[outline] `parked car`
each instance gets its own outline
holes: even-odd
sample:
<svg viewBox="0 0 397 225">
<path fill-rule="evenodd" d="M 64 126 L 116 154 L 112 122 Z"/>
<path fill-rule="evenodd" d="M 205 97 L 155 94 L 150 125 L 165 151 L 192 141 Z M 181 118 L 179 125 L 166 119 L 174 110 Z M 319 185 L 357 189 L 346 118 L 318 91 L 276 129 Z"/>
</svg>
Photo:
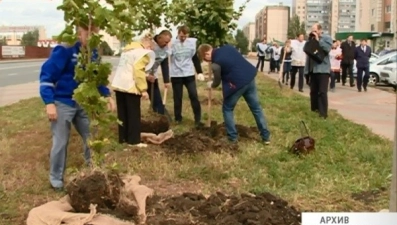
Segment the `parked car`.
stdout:
<svg viewBox="0 0 397 225">
<path fill-rule="evenodd" d="M 379 83 L 386 83 L 386 82 L 385 78 L 380 77 L 380 70 L 387 66 L 391 64 L 396 64 L 397 62 L 397 50 L 393 52 L 389 53 L 378 58 L 374 60 L 370 60 L 370 68 L 369 83 L 367 84 L 374 86 Z M 357 72 L 356 65 L 354 65 L 353 70 L 353 74 L 355 78 L 357 76 Z"/>
<path fill-rule="evenodd" d="M 380 77 L 386 81 L 384 82 L 394 87 L 394 91 L 395 90 L 397 89 L 397 63 L 393 63 L 384 67 L 380 72 Z"/>
<path fill-rule="evenodd" d="M 386 55 L 386 54 L 397 51 L 397 49 L 391 49 L 387 50 L 386 49 L 379 51 L 377 54 L 380 56 Z"/>
</svg>

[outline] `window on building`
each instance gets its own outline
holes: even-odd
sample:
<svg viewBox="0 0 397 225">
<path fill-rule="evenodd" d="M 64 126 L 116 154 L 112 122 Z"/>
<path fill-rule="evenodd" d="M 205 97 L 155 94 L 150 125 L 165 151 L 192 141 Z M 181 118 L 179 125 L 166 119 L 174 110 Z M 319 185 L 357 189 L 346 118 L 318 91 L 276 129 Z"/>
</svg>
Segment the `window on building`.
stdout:
<svg viewBox="0 0 397 225">
<path fill-rule="evenodd" d="M 374 16 L 375 14 L 375 9 L 371 9 L 371 15 Z"/>
<path fill-rule="evenodd" d="M 391 13 L 391 5 L 386 6 L 386 10 L 385 8 L 386 13 Z"/>
<path fill-rule="evenodd" d="M 8 41 L 11 41 L 12 37 L 12 35 L 7 35 L 6 37 Z"/>
<path fill-rule="evenodd" d="M 374 24 L 371 24 L 371 31 L 375 31 L 375 27 Z"/>
<path fill-rule="evenodd" d="M 385 43 L 385 47 L 388 48 L 390 48 L 390 41 L 386 41 Z"/>
<path fill-rule="evenodd" d="M 389 22 L 385 22 L 384 25 L 385 29 L 390 29 L 391 27 L 391 23 Z"/>
</svg>

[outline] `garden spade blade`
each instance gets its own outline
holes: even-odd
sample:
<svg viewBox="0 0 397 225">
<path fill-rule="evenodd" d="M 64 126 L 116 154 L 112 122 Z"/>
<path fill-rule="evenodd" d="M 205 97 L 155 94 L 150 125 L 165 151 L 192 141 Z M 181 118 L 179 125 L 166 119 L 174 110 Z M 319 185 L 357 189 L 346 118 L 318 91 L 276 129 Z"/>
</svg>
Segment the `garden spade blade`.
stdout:
<svg viewBox="0 0 397 225">
<path fill-rule="evenodd" d="M 166 102 L 168 89 L 167 86 L 164 90 L 163 102 L 164 110 L 164 114 L 167 118 L 169 122 L 172 122 L 172 118 L 169 113 L 167 109 L 166 108 Z"/>
</svg>

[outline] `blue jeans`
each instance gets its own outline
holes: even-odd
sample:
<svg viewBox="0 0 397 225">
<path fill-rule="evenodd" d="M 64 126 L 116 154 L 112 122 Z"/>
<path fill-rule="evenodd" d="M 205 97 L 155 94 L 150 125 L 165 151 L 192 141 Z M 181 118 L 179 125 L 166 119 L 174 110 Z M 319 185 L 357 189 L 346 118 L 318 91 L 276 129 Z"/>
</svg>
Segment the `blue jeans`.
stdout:
<svg viewBox="0 0 397 225">
<path fill-rule="evenodd" d="M 269 141 L 270 133 L 267 127 L 267 122 L 263 112 L 262 106 L 260 104 L 256 88 L 255 79 L 248 84 L 243 87 L 231 95 L 224 99 L 222 109 L 228 139 L 231 141 L 237 141 L 238 133 L 235 125 L 234 116 L 234 109 L 240 97 L 243 97 L 247 103 L 255 119 L 258 128 L 260 132 L 260 135 L 263 141 Z"/>
<path fill-rule="evenodd" d="M 53 143 L 50 155 L 50 182 L 52 186 L 56 188 L 63 187 L 63 181 L 64 173 L 66 166 L 67 150 L 71 128 L 71 124 L 73 124 L 75 128 L 82 138 L 83 139 L 84 147 L 83 145 L 84 156 L 86 163 L 90 163 L 90 151 L 87 144 L 87 140 L 90 134 L 89 127 L 90 124 L 88 116 L 84 110 L 78 105 L 74 107 L 64 104 L 60 102 L 55 102 L 56 107 L 57 111 L 57 120 L 51 122 L 52 139 Z"/>
</svg>

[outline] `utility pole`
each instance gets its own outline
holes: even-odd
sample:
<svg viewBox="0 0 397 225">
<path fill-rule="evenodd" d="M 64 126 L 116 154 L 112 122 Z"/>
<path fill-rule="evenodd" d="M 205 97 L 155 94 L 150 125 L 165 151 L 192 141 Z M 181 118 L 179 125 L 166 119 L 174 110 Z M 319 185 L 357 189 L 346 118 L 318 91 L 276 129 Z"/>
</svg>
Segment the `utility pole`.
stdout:
<svg viewBox="0 0 397 225">
<path fill-rule="evenodd" d="M 395 128 L 394 143 L 393 158 L 392 175 L 391 188 L 390 197 L 389 212 L 397 212 L 397 94 L 396 96 L 396 102 L 395 121 Z"/>
</svg>

